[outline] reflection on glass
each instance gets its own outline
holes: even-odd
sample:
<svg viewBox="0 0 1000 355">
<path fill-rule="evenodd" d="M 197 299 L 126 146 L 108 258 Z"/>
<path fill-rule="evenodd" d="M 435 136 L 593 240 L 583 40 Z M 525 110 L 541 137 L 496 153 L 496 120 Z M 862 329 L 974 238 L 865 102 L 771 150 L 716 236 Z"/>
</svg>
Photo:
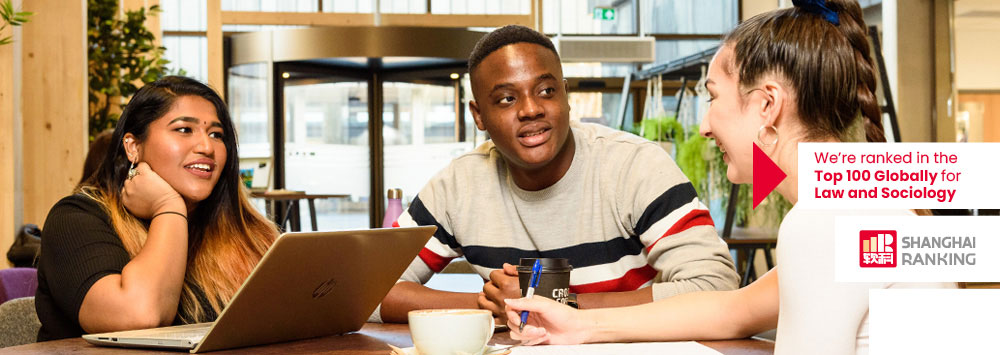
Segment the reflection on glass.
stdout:
<svg viewBox="0 0 1000 355">
<path fill-rule="evenodd" d="M 163 44 L 166 49 L 162 57 L 170 62 L 167 66 L 169 70 L 184 70 L 184 75 L 198 80 L 204 82 L 207 76 L 207 70 L 205 66 L 207 62 L 207 37 L 177 36 L 163 36 Z"/>
<path fill-rule="evenodd" d="M 648 66 L 669 62 L 687 56 L 698 53 L 715 46 L 719 45 L 719 40 L 708 39 L 710 40 L 658 40 L 656 44 L 656 62 Z"/>
<path fill-rule="evenodd" d="M 220 6 L 223 11 L 251 11 L 274 12 L 316 12 L 317 0 L 222 0 Z"/>
<path fill-rule="evenodd" d="M 162 12 L 160 13 L 161 27 L 163 31 L 206 31 L 206 0 L 161 0 L 159 6 Z"/>
<path fill-rule="evenodd" d="M 646 33 L 659 34 L 724 34 L 737 25 L 739 0 L 709 0 L 687 1 L 663 0 L 642 0 L 641 6 L 642 10 L 643 24 Z"/>
<path fill-rule="evenodd" d="M 430 12 L 435 14 L 530 14 L 531 0 L 509 0 L 505 1 L 487 0 L 430 0 Z M 371 13 L 373 8 L 374 0 L 322 0 L 323 12 L 358 13 Z M 420 14 L 427 12 L 428 0 L 381 0 L 380 5 L 380 13 L 397 13 Z"/>
<path fill-rule="evenodd" d="M 611 63 L 588 62 L 584 63 L 562 63 L 563 73 L 564 78 L 580 77 L 585 78 L 612 77 L 623 77 L 630 74 L 634 65 L 627 63 Z"/>
<path fill-rule="evenodd" d="M 637 34 L 635 8 L 635 0 L 611 1 L 596 2 L 592 1 L 564 0 L 547 0 L 542 3 L 543 7 L 542 26 L 544 33 L 549 34 L 561 33 L 566 34 Z M 594 12 L 596 8 L 612 9 L 614 13 L 614 19 L 595 18 Z"/>
<path fill-rule="evenodd" d="M 272 152 L 270 138 L 268 99 L 268 92 L 267 63 L 253 63 L 231 67 L 229 71 L 229 79 L 228 94 L 230 113 L 238 132 L 240 154 L 240 158 L 270 158 Z"/>
<path fill-rule="evenodd" d="M 446 86 L 392 82 L 388 82 L 383 85 L 384 97 L 383 122 L 384 156 L 384 178 L 386 188 L 402 188 L 405 207 L 427 182 L 439 171 L 447 166 L 453 158 L 471 150 L 473 146 L 474 123 L 471 115 L 467 115 L 463 129 L 465 140 L 460 140 L 461 133 L 456 131 L 457 118 L 454 86 Z"/>
<path fill-rule="evenodd" d="M 431 13 L 438 14 L 530 14 L 531 4 L 531 0 L 509 0 L 505 1 L 485 0 L 466 0 L 462 1 L 450 0 L 431 0 Z"/>
<path fill-rule="evenodd" d="M 268 65 L 264 63 L 253 63 L 230 67 L 228 74 L 228 103 L 231 117 L 237 130 L 239 155 L 240 159 L 239 164 L 241 171 L 248 170 L 252 171 L 250 180 L 252 187 L 265 189 L 269 187 L 271 178 L 272 155 L 269 112 L 268 105 Z M 254 199 L 253 202 L 260 212 L 265 213 L 265 205 L 263 200 Z"/>
<path fill-rule="evenodd" d="M 284 92 L 286 114 L 285 129 L 285 184 L 287 189 L 303 191 L 312 194 L 345 194 L 348 198 L 316 200 L 318 230 L 369 228 L 370 169 L 367 125 L 369 117 L 368 108 L 367 86 L 366 82 L 327 82 L 316 84 L 299 85 L 289 82 Z M 302 221 L 308 221 L 308 208 L 301 206 Z"/>
</svg>

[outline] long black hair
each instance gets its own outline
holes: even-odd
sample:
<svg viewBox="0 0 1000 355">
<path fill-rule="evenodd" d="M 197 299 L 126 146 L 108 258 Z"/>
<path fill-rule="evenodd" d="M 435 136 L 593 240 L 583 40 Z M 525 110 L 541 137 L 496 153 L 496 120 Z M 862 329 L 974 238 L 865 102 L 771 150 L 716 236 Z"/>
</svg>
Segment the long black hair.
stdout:
<svg viewBox="0 0 1000 355">
<path fill-rule="evenodd" d="M 223 129 L 222 139 L 226 149 L 227 157 L 225 164 L 220 172 L 220 177 L 210 196 L 200 203 L 196 209 L 189 215 L 189 226 L 198 231 L 204 228 L 194 228 L 214 219 L 219 211 L 234 206 L 238 201 L 240 187 L 237 145 L 237 133 L 225 103 L 215 91 L 206 85 L 196 80 L 181 76 L 167 76 L 139 89 L 129 102 L 123 111 L 111 138 L 112 146 L 108 151 L 100 169 L 89 182 L 106 193 L 117 194 L 118 200 L 131 163 L 121 143 L 127 133 L 132 133 L 141 144 L 147 138 L 149 126 L 168 112 L 180 96 L 195 96 L 205 99 L 213 105 Z"/>
<path fill-rule="evenodd" d="M 123 111 L 111 139 L 111 146 L 97 172 L 81 185 L 80 192 L 98 201 L 109 215 L 112 225 L 132 258 L 140 251 L 146 240 L 147 226 L 124 208 L 121 193 L 131 164 L 122 143 L 126 134 L 132 133 L 141 144 L 147 138 L 149 126 L 168 112 L 180 97 L 189 96 L 200 97 L 213 105 L 223 129 L 223 142 L 228 156 L 210 196 L 198 203 L 188 216 L 188 260 L 181 302 L 181 318 L 186 322 L 200 322 L 212 320 L 230 299 L 277 236 L 276 226 L 261 215 L 250 203 L 239 176 L 237 142 L 237 133 L 225 103 L 213 89 L 196 80 L 179 76 L 168 76 L 145 86 L 137 91 Z M 207 300 L 212 309 L 204 308 L 202 300 Z"/>
</svg>

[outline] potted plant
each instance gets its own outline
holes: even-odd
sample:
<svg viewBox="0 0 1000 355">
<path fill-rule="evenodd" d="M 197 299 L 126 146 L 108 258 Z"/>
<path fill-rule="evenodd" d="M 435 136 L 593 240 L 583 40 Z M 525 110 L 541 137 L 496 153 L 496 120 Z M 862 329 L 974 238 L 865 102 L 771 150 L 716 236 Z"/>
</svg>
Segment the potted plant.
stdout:
<svg viewBox="0 0 1000 355">
<path fill-rule="evenodd" d="M 717 147 L 714 140 L 705 138 L 700 135 L 698 126 L 690 126 L 686 133 L 674 136 L 677 142 L 676 163 L 695 187 L 700 200 L 710 208 L 717 219 L 724 218 L 731 194 L 732 185 L 727 176 L 728 165 L 723 159 L 723 154 Z M 779 194 L 771 194 L 756 210 L 752 209 L 752 184 L 742 184 L 740 187 L 736 211 L 733 222 L 735 226 L 747 226 L 752 218 L 760 226 L 776 228 L 779 224 L 792 205 Z"/>
<path fill-rule="evenodd" d="M 147 16 L 159 13 L 159 7 L 155 5 L 148 9 L 142 8 L 120 13 L 118 0 L 88 0 L 88 72 L 89 98 L 89 130 L 91 139 L 105 129 L 115 128 L 121 110 L 127 101 L 142 85 L 155 81 L 166 74 L 165 65 L 170 62 L 162 58 L 164 47 L 155 45 L 155 35 L 144 26 Z"/>
<path fill-rule="evenodd" d="M 675 156 L 675 144 L 682 144 L 685 138 L 685 134 L 684 127 L 676 119 L 674 115 L 668 115 L 659 117 L 645 118 L 640 122 L 638 135 L 648 140 L 659 143 L 663 149 L 673 156 Z"/>
</svg>

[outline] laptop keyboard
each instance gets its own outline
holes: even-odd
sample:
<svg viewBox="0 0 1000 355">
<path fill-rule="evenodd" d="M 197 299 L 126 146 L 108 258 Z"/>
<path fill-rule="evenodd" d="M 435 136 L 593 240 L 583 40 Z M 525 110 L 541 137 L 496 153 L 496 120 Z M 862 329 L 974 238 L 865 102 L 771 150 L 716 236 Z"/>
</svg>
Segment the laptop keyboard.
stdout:
<svg viewBox="0 0 1000 355">
<path fill-rule="evenodd" d="M 142 331 L 142 334 L 135 334 L 132 336 L 140 336 L 144 338 L 176 339 L 179 340 L 189 340 L 194 343 L 198 343 L 208 332 L 211 329 L 212 323 L 201 323 L 197 324 L 194 324 L 170 327 L 150 329 Z"/>
</svg>

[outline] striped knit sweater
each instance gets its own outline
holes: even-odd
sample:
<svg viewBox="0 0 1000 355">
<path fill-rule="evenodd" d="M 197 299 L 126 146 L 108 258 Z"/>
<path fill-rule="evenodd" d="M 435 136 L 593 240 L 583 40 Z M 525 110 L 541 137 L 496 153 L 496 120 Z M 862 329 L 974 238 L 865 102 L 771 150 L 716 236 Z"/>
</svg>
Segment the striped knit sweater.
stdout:
<svg viewBox="0 0 1000 355">
<path fill-rule="evenodd" d="M 398 220 L 399 226 L 436 225 L 438 230 L 404 274 L 401 280 L 423 283 L 457 257 L 464 256 L 484 279 L 504 263 L 517 264 L 520 257 L 568 258 L 572 266 L 570 291 L 576 293 L 631 291 L 652 285 L 654 300 L 692 291 L 736 289 L 738 281 L 726 244 L 718 237 L 708 211 L 698 199 L 694 188 L 670 158 L 658 145 L 635 136 L 598 125 L 573 123 L 571 127 L 576 145 L 575 155 L 568 171 L 556 184 L 540 191 L 525 191 L 516 186 L 501 155 L 490 141 L 457 158 L 426 185 Z"/>
</svg>

